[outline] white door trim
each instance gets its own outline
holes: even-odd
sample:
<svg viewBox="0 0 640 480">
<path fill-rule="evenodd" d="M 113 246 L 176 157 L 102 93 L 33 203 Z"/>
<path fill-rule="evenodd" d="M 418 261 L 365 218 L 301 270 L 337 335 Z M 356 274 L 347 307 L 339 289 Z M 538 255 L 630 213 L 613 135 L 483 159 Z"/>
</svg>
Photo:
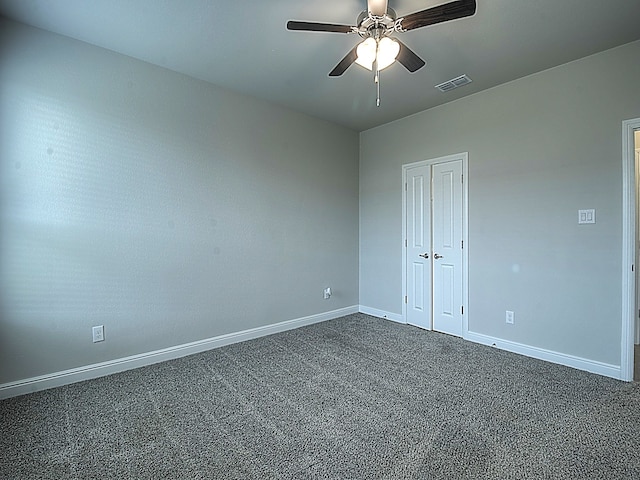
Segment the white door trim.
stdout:
<svg viewBox="0 0 640 480">
<path fill-rule="evenodd" d="M 636 214 L 635 219 L 639 211 L 639 201 L 637 192 L 640 187 L 640 143 L 635 142 L 635 158 L 634 163 L 635 167 L 635 189 L 636 195 L 635 202 Z M 636 345 L 640 344 L 640 313 L 636 315 L 636 311 L 640 302 L 640 295 L 638 295 L 638 287 L 640 286 L 636 276 L 636 284 L 635 286 L 636 290 L 635 301 L 636 309 L 634 312 L 635 319 L 634 326 L 635 330 L 634 341 Z M 636 220 L 635 231 L 635 245 L 636 249 L 634 251 L 637 255 L 640 239 L 638 231 L 638 223 Z M 637 135 L 633 136 L 637 138 Z"/>
<path fill-rule="evenodd" d="M 635 199 L 636 193 L 634 131 L 640 129 L 640 118 L 622 121 L 622 159 L 623 165 L 622 218 L 623 222 L 622 229 L 622 309 L 620 379 L 626 381 L 633 381 L 634 357 L 634 334 L 636 310 L 635 291 L 636 268 L 635 263 L 636 237 L 635 239 L 636 209 Z"/>
<path fill-rule="evenodd" d="M 407 182 L 407 171 L 412 168 L 459 160 L 462 161 L 463 184 L 462 193 L 463 197 L 462 204 L 463 213 L 462 228 L 462 237 L 464 246 L 462 254 L 462 299 L 464 307 L 464 311 L 462 317 L 462 337 L 466 338 L 469 330 L 468 315 L 469 310 L 468 291 L 468 177 L 468 151 L 455 154 L 421 161 L 408 164 L 402 165 L 402 182 L 401 186 L 402 200 L 402 230 L 401 234 L 402 256 L 402 322 L 407 324 L 407 304 L 404 302 L 407 295 L 406 262 L 407 258 L 406 237 L 406 218 L 407 210 L 405 186 Z"/>
</svg>

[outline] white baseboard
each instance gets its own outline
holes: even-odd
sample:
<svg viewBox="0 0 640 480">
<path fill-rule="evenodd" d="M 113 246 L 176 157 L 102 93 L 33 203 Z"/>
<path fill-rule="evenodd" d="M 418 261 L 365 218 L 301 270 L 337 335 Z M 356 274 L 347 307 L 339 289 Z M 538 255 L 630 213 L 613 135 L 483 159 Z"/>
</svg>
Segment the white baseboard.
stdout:
<svg viewBox="0 0 640 480">
<path fill-rule="evenodd" d="M 360 305 L 359 308 L 359 312 L 376 317 L 391 320 L 400 323 L 404 324 L 405 323 L 402 315 L 384 311 L 377 309 Z"/>
<path fill-rule="evenodd" d="M 327 312 L 232 333 L 149 352 L 80 367 L 4 384 L 0 384 L 0 399 L 3 399 L 65 385 L 112 374 L 190 355 L 232 344 L 257 338 L 329 320 L 359 312 L 359 307 L 356 305 Z"/>
<path fill-rule="evenodd" d="M 495 347 L 504 350 L 534 358 L 554 363 L 563 365 L 617 379 L 621 379 L 621 368 L 618 366 L 561 353 L 526 345 L 481 334 L 472 332 L 468 332 L 464 335 L 464 339 L 481 344 Z"/>
</svg>

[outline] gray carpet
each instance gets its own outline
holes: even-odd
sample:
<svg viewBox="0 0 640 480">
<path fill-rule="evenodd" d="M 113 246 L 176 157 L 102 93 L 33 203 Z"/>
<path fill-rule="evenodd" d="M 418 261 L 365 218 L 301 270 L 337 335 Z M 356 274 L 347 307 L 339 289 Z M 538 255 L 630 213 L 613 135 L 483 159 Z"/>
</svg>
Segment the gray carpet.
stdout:
<svg viewBox="0 0 640 480">
<path fill-rule="evenodd" d="M 124 373 L 0 402 L 0 478 L 5 479 L 376 479 L 589 479 L 640 479 L 640 384 L 629 384 L 493 349 L 447 336 L 358 314 Z"/>
</svg>

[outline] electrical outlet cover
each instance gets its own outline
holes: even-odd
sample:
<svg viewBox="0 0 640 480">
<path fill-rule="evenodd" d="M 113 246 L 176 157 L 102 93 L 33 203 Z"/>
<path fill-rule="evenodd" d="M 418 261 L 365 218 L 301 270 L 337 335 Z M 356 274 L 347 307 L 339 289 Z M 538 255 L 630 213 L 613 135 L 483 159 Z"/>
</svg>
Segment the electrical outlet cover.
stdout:
<svg viewBox="0 0 640 480">
<path fill-rule="evenodd" d="M 105 326 L 101 325 L 100 326 L 96 326 L 92 327 L 92 331 L 93 343 L 105 341 L 104 340 L 104 327 Z"/>
</svg>

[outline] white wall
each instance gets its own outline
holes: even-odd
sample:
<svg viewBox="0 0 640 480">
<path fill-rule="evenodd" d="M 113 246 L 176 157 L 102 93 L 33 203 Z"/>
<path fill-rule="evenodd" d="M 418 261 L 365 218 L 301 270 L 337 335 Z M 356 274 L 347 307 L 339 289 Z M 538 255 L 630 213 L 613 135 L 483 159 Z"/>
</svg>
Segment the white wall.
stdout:
<svg viewBox="0 0 640 480">
<path fill-rule="evenodd" d="M 358 133 L 254 99 L 237 95 L 197 80 L 80 42 L 3 20 L 0 29 L 0 384 L 102 362 L 358 304 Z M 105 324 L 106 342 L 92 344 L 91 325 Z M 328 302 L 322 299 L 322 288 L 331 286 L 334 294 Z"/>
<path fill-rule="evenodd" d="M 520 344 L 611 365 L 620 365 L 621 346 L 622 172 L 621 134 L 622 120 L 640 117 L 640 42 L 636 42 L 488 90 L 360 134 L 360 304 L 400 316 L 402 309 L 401 164 L 469 151 L 469 304 L 466 309 L 470 331 Z M 597 209 L 597 225 L 577 225 L 577 210 L 584 208 Z M 505 310 L 515 310 L 516 325 L 505 325 Z"/>
</svg>

